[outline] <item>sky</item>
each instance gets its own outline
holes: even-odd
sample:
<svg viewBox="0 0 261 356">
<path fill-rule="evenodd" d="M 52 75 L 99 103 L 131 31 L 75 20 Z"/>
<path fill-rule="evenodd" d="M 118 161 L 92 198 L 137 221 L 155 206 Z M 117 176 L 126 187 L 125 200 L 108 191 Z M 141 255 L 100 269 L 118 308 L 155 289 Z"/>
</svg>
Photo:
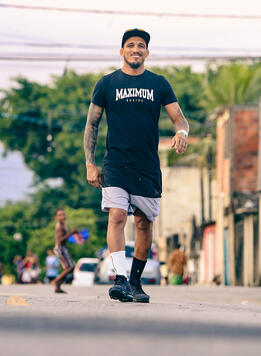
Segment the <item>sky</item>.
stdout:
<svg viewBox="0 0 261 356">
<path fill-rule="evenodd" d="M 23 162 L 22 156 L 19 152 L 15 152 L 9 153 L 5 159 L 2 155 L 4 151 L 4 148 L 0 141 L 0 206 L 4 205 L 7 200 L 12 201 L 20 200 L 26 197 L 33 190 L 30 186 L 33 181 L 33 176 L 32 172 L 28 170 Z"/>
<path fill-rule="evenodd" d="M 49 83 L 52 74 L 61 75 L 66 67 L 75 70 L 79 73 L 94 71 L 106 70 L 111 66 L 120 67 L 122 62 L 119 52 L 120 45 L 123 32 L 127 29 L 136 27 L 144 29 L 151 34 L 150 53 L 147 65 L 190 64 L 196 70 L 204 70 L 205 60 L 179 59 L 175 57 L 245 54 L 261 56 L 261 19 L 248 19 L 152 16 L 84 13 L 6 8 L 2 4 L 13 5 L 25 5 L 94 10 L 104 10 L 180 14 L 250 15 L 261 16 L 261 0 L 221 0 L 213 2 L 206 0 L 173 0 L 169 1 L 135 0 L 130 1 L 114 0 L 97 0 L 93 1 L 85 0 L 21 0 L 0 0 L 0 89 L 5 89 L 15 84 L 12 78 L 22 75 L 32 80 L 44 83 Z M 0 147 L 0 204 L 7 199 L 22 199 L 30 190 L 29 186 L 32 181 L 32 173 L 27 170 L 19 153 L 12 153 L 6 158 L 1 157 L 2 145 Z M 2 60 L 2 58 L 11 57 L 49 58 L 61 56 L 62 61 L 20 61 Z M 74 56 L 83 57 L 83 61 L 77 62 L 73 60 Z M 55 44 L 64 44 L 68 47 L 54 47 Z M 160 61 L 156 57 L 165 59 Z M 95 57 L 96 59 L 86 60 Z"/>
<path fill-rule="evenodd" d="M 43 82 L 49 82 L 51 74 L 61 75 L 66 67 L 73 69 L 80 73 L 105 69 L 111 66 L 120 67 L 122 62 L 119 53 L 119 49 L 123 32 L 127 29 L 135 27 L 145 29 L 151 34 L 150 53 L 147 65 L 186 64 L 193 64 L 195 70 L 202 70 L 204 62 L 187 59 L 178 60 L 176 57 L 219 55 L 261 55 L 261 2 L 257 0 L 244 1 L 240 0 L 221 0 L 214 2 L 205 0 L 161 1 L 157 2 L 145 0 L 119 1 L 95 0 L 97 1 L 81 0 L 68 1 L 64 0 L 6 0 L 0 4 L 13 5 L 41 6 L 76 9 L 101 10 L 180 14 L 251 15 L 260 15 L 259 19 L 206 18 L 190 17 L 150 16 L 115 14 L 102 14 L 22 9 L 8 8 L 0 6 L 0 58 L 21 57 L 61 57 L 63 61 L 22 61 L 0 60 L 0 88 L 8 88 L 12 83 L 9 79 L 21 74 L 32 80 Z M 67 44 L 67 47 L 38 47 L 34 45 L 58 44 Z M 73 61 L 74 56 L 83 57 L 83 61 Z M 95 48 L 76 48 L 80 45 L 92 46 Z"/>
</svg>

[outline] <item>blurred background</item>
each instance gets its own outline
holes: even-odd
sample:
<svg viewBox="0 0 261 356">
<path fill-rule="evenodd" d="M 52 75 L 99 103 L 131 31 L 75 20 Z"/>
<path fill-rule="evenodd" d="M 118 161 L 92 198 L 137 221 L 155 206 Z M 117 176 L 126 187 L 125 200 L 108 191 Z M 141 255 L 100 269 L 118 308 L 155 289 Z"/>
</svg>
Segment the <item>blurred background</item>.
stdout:
<svg viewBox="0 0 261 356">
<path fill-rule="evenodd" d="M 83 146 L 83 131 L 94 85 L 101 76 L 120 67 L 122 62 L 119 52 L 122 35 L 125 30 L 134 27 L 145 29 L 151 34 L 150 55 L 147 61 L 147 68 L 166 77 L 172 85 L 191 127 L 189 148 L 184 156 L 179 156 L 169 149 L 173 130 L 171 122 L 162 110 L 160 121 L 160 143 L 159 147 L 163 177 L 163 193 L 161 214 L 154 226 L 154 258 L 161 262 L 161 277 L 165 284 L 168 278 L 168 260 L 173 248 L 180 243 L 188 259 L 186 275 L 192 284 L 260 285 L 261 272 L 261 239 L 258 227 L 260 218 L 259 200 L 261 168 L 259 129 L 261 85 L 261 20 L 260 1 L 221 1 L 214 3 L 205 0 L 191 1 L 163 1 L 156 3 L 149 1 L 94 1 L 17 1 L 0 1 L 0 267 L 0 275 L 14 275 L 12 281 L 17 280 L 17 256 L 25 257 L 29 248 L 39 257 L 40 280 L 44 279 L 47 250 L 54 246 L 54 214 L 58 207 L 66 208 L 68 228 L 89 229 L 90 236 L 84 245 L 71 244 L 69 248 L 75 261 L 83 257 L 101 257 L 101 250 L 106 244 L 107 215 L 100 211 L 101 193 L 87 184 Z M 100 127 L 96 158 L 98 166 L 102 164 L 106 133 L 106 123 L 104 117 Z M 134 221 L 130 218 L 126 227 L 127 240 L 134 240 Z"/>
</svg>

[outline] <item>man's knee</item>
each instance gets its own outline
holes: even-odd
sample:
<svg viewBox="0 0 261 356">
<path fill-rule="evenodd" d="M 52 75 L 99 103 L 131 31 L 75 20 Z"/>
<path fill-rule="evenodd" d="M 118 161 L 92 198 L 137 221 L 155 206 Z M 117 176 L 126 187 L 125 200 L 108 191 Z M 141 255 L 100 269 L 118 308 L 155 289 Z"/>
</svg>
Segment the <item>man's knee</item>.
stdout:
<svg viewBox="0 0 261 356">
<path fill-rule="evenodd" d="M 146 233 L 150 234 L 152 231 L 152 222 L 151 222 L 144 217 L 140 216 L 136 216 L 135 219 L 135 223 L 136 229 L 144 233 Z"/>
<path fill-rule="evenodd" d="M 120 226 L 122 225 L 124 226 L 126 222 L 127 218 L 127 213 L 125 210 L 121 209 L 111 208 L 109 212 L 109 224 L 112 225 Z"/>
</svg>

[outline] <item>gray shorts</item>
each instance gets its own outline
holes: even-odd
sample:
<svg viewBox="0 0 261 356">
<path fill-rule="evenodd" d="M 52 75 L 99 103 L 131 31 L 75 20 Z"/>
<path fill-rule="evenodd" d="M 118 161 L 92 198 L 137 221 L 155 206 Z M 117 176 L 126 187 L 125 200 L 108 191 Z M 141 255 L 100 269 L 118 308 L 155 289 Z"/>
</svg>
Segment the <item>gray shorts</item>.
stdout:
<svg viewBox="0 0 261 356">
<path fill-rule="evenodd" d="M 127 211 L 129 215 L 133 214 L 137 208 L 143 212 L 149 221 L 155 221 L 160 212 L 160 198 L 152 198 L 144 197 L 136 195 L 129 194 L 128 192 L 121 188 L 117 187 L 107 187 L 102 189 L 102 211 L 108 212 L 110 208 L 119 208 Z"/>
</svg>

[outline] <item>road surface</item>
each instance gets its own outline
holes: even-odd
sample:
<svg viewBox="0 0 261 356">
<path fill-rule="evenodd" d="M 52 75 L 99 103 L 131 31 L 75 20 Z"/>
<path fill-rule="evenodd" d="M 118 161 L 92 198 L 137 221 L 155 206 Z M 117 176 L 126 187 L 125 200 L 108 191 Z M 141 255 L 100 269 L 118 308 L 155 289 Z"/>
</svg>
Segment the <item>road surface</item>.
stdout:
<svg viewBox="0 0 261 356">
<path fill-rule="evenodd" d="M 144 289 L 151 295 L 151 304 L 125 303 L 110 300 L 107 292 L 108 286 L 77 287 L 65 286 L 68 295 L 55 295 L 51 286 L 41 285 L 14 285 L 12 286 L 0 286 L 0 356 L 37 356 L 120 355 L 133 356 L 157 355 L 161 356 L 170 355 L 232 356 L 261 355 L 261 288 L 180 286 L 151 286 Z"/>
</svg>

